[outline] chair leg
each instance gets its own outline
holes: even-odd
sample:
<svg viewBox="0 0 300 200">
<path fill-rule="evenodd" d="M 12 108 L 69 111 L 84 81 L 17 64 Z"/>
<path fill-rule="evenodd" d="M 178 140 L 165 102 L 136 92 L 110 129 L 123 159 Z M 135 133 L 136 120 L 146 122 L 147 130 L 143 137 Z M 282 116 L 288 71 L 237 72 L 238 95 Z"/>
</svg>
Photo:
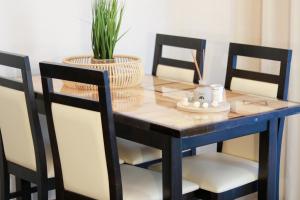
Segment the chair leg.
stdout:
<svg viewBox="0 0 300 200">
<path fill-rule="evenodd" d="M 3 144 L 2 140 L 1 129 L 0 131 L 0 199 L 3 200 L 7 200 L 9 199 L 10 185 L 10 179 L 9 174 L 7 168 L 7 163 L 4 152 Z"/>
<path fill-rule="evenodd" d="M 40 181 L 37 187 L 38 200 L 48 200 L 48 186 L 47 181 Z"/>
<path fill-rule="evenodd" d="M 10 189 L 10 185 L 9 174 L 5 172 L 4 173 L 2 169 L 1 168 L 0 183 L 0 199 L 3 200 L 8 200 L 9 198 Z"/>
<path fill-rule="evenodd" d="M 31 198 L 31 183 L 25 180 L 19 179 L 16 176 L 16 192 L 21 191 L 22 197 L 22 198 L 20 197 L 16 199 L 18 200 L 30 200 Z"/>
</svg>

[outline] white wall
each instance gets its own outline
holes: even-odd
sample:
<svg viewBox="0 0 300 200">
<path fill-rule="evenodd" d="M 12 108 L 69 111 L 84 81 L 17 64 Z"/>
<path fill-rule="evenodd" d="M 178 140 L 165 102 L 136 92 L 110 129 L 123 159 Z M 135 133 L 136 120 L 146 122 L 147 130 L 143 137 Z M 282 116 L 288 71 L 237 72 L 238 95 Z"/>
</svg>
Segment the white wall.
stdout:
<svg viewBox="0 0 300 200">
<path fill-rule="evenodd" d="M 121 40 L 116 49 L 116 53 L 133 54 L 142 57 L 145 65 L 146 72 L 150 73 L 152 65 L 155 37 L 156 32 L 203 38 L 208 39 L 206 61 L 206 74 L 209 82 L 214 82 L 223 83 L 227 59 L 228 41 L 233 41 L 257 43 L 260 39 L 256 37 L 260 32 L 257 25 L 253 24 L 252 16 L 259 16 L 259 8 L 254 6 L 253 0 L 248 0 L 241 3 L 237 0 L 191 0 L 187 1 L 177 0 L 126 0 L 126 11 L 122 28 L 122 32 L 129 30 L 126 36 Z M 31 61 L 34 72 L 38 72 L 38 62 L 42 60 L 60 61 L 66 56 L 91 53 L 90 37 L 91 21 L 91 0 L 4 0 L 0 0 L 0 49 L 2 50 L 25 54 L 30 56 Z"/>
<path fill-rule="evenodd" d="M 4 0 L 0 0 L 0 49 L 2 50 L 25 54 L 30 56 L 31 61 L 34 72 L 37 72 L 38 66 L 38 62 L 42 60 L 60 61 L 67 56 L 81 54 L 91 54 L 90 38 L 91 20 L 91 0 Z M 167 1 L 157 0 L 126 0 L 126 10 L 122 32 L 129 29 L 128 33 L 120 42 L 117 49 L 117 53 L 134 54 L 142 57 L 148 72 L 150 72 L 153 54 L 154 41 L 156 32 L 163 32 L 166 27 L 166 5 Z"/>
<path fill-rule="evenodd" d="M 236 0 L 225 0 L 221 1 L 217 0 L 191 0 L 187 1 L 177 0 L 173 0 L 173 4 L 171 12 L 172 20 L 168 21 L 172 24 L 169 29 L 169 33 L 206 39 L 207 39 L 207 46 L 205 68 L 205 72 L 206 78 L 209 83 L 223 83 L 225 79 L 229 42 L 236 42 L 256 44 L 260 44 L 260 4 L 257 3 L 262 0 L 246 0 L 242 1 Z M 243 66 L 246 68 L 253 68 L 253 66 Z M 249 63 L 243 61 L 242 64 Z"/>
</svg>

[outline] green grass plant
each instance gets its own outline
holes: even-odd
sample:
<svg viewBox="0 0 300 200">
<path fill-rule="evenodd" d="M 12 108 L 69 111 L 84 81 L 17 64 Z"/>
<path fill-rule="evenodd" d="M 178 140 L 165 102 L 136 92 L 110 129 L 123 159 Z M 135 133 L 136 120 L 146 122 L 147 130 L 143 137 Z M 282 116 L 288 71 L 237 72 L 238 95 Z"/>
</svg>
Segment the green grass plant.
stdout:
<svg viewBox="0 0 300 200">
<path fill-rule="evenodd" d="M 124 4 L 119 3 L 118 0 L 94 0 L 93 7 L 92 35 L 92 47 L 95 59 L 113 59 L 114 51 L 117 43 L 125 34 L 125 33 L 119 36 L 120 28 L 122 22 L 124 11 Z"/>
</svg>

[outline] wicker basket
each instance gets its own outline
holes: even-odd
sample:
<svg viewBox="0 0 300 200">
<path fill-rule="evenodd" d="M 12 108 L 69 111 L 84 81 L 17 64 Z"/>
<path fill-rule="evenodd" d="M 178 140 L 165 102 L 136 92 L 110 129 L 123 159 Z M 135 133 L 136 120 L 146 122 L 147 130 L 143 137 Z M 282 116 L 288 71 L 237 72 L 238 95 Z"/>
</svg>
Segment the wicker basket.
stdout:
<svg viewBox="0 0 300 200">
<path fill-rule="evenodd" d="M 69 57 L 64 59 L 63 63 L 83 67 L 102 70 L 107 70 L 109 74 L 111 88 L 126 88 L 135 86 L 140 84 L 142 80 L 144 75 L 144 71 L 141 60 L 137 57 L 125 55 L 115 55 L 113 60 L 97 60 L 90 56 L 79 56 Z M 80 89 L 96 89 L 96 86 L 66 81 L 63 83 L 68 87 Z"/>
<path fill-rule="evenodd" d="M 115 89 L 111 90 L 113 109 L 119 111 L 124 112 L 128 112 L 133 111 L 139 108 L 140 105 L 143 104 L 144 100 L 144 94 L 143 92 L 138 94 L 137 96 L 135 88 L 129 88 L 125 89 Z M 94 99 L 95 100 L 99 98 L 98 93 L 98 91 L 89 89 L 90 90 L 79 90 L 76 88 L 72 88 L 66 85 L 64 85 L 61 89 L 61 91 L 59 92 L 66 93 L 69 95 L 78 96 L 82 98 Z"/>
</svg>

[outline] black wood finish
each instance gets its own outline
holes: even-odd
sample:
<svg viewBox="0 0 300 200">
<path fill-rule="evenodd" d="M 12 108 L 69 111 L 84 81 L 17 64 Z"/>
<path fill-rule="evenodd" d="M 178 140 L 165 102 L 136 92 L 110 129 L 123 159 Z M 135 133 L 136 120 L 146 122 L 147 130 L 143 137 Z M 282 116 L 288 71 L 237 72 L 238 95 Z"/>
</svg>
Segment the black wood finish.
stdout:
<svg viewBox="0 0 300 200">
<path fill-rule="evenodd" d="M 206 40 L 193 38 L 184 37 L 167 35 L 160 34 L 156 34 L 156 41 L 155 48 L 153 66 L 152 73 L 155 77 L 156 76 L 157 68 L 159 64 L 161 64 L 179 68 L 194 70 L 195 72 L 194 79 L 194 83 L 198 83 L 199 78 L 197 73 L 195 69 L 195 63 L 191 62 L 183 61 L 175 59 L 165 58 L 162 57 L 163 46 L 169 46 L 183 48 L 191 49 L 196 50 L 196 57 L 198 64 L 200 68 L 200 73 L 203 74 L 204 61 L 206 44 Z"/>
<path fill-rule="evenodd" d="M 284 125 L 285 119 L 284 117 L 280 117 L 278 123 L 278 128 L 279 126 L 277 133 L 278 134 L 277 139 L 277 161 L 276 166 L 278 167 L 276 171 L 277 174 L 276 175 L 277 178 L 276 183 L 276 192 L 277 200 L 278 200 L 279 196 L 280 184 L 280 168 L 281 154 L 282 140 L 284 132 Z"/>
<path fill-rule="evenodd" d="M 26 181 L 25 181 L 22 179 L 18 179 L 14 180 L 16 181 L 16 188 L 20 188 L 22 189 L 21 192 L 20 196 L 22 196 L 24 200 L 25 199 L 31 199 L 31 186 L 30 182 Z"/>
<path fill-rule="evenodd" d="M 270 83 L 278 84 L 277 98 L 283 100 L 287 100 L 289 83 L 290 69 L 292 54 L 292 50 L 286 49 L 281 49 L 268 47 L 249 45 L 244 44 L 230 43 L 227 70 L 225 84 L 226 89 L 230 90 L 231 86 L 231 81 L 233 77 L 235 77 L 252 80 Z M 243 56 L 262 59 L 280 61 L 280 70 L 279 75 L 268 74 L 237 69 L 237 62 L 238 56 Z M 278 132 L 277 157 L 278 155 L 276 166 L 280 167 L 280 159 L 282 138 L 284 125 L 284 118 L 280 118 L 278 128 Z M 222 147 L 223 143 L 221 142 L 217 144 L 217 151 L 222 153 Z M 275 180 L 277 181 L 276 187 L 277 197 L 279 194 L 279 180 Z M 276 171 L 277 173 L 277 177 L 279 177 L 280 170 L 279 167 Z"/>
<path fill-rule="evenodd" d="M 165 185 L 163 192 L 163 199 L 175 199 L 181 196 L 182 196 L 182 164 L 181 153 L 182 155 L 181 148 L 181 140 L 177 138 L 174 138 L 170 137 L 170 138 L 166 140 L 165 147 L 162 152 L 162 157 L 163 163 L 162 161 L 163 183 L 164 187 Z M 174 170 L 168 170 L 172 167 L 170 166 L 177 166 L 172 169 Z"/>
<path fill-rule="evenodd" d="M 291 61 L 292 55 L 292 50 L 267 47 L 242 44 L 230 43 L 228 61 L 226 77 L 225 84 L 226 89 L 230 90 L 231 82 L 232 78 L 235 77 L 265 82 L 271 83 L 278 84 L 278 90 L 277 97 L 278 99 L 287 100 L 289 82 L 290 68 Z M 237 69 L 237 56 L 243 56 L 262 59 L 280 61 L 280 71 L 279 75 L 275 75 L 248 71 Z"/>
<path fill-rule="evenodd" d="M 278 157 L 277 154 L 277 148 L 275 148 L 278 142 L 278 120 L 271 120 L 269 123 L 269 132 L 264 132 L 260 134 L 259 143 L 260 141 L 259 154 L 259 183 L 258 187 L 259 193 L 258 199 L 276 199 L 279 197 L 277 196 L 278 192 L 276 191 L 277 187 L 276 184 L 278 184 L 276 178 L 277 180 L 277 170 L 279 170 L 275 167 L 276 166 Z"/>
<path fill-rule="evenodd" d="M 115 131 L 112 110 L 111 100 L 108 75 L 106 71 L 91 70 L 53 63 L 40 63 L 40 68 L 42 79 L 44 99 L 50 138 L 53 153 L 57 190 L 56 189 L 57 199 L 90 199 L 89 197 L 85 197 L 79 194 L 64 190 L 64 186 L 60 160 L 60 156 L 57 143 L 53 119 L 51 107 L 51 103 L 57 103 L 61 104 L 98 112 L 101 117 L 101 121 L 103 128 L 103 136 L 105 148 L 107 167 L 109 178 L 110 198 L 114 200 L 122 199 L 122 187 L 120 170 L 119 159 L 117 149 Z M 90 84 L 98 86 L 99 101 L 92 101 L 55 93 L 53 89 L 52 79 L 58 79 L 84 83 Z"/>
<path fill-rule="evenodd" d="M 2 139 L 2 135 L 0 138 L 0 152 L 1 150 L 0 159 L 0 175 L 1 187 L 0 194 L 1 200 L 5 200 L 10 199 L 9 197 L 10 187 L 10 183 L 9 178 L 10 180 L 9 174 L 7 168 L 7 164 L 4 152 L 4 148 Z M 0 136 L 1 134 L 1 129 L 0 131 Z"/>
<path fill-rule="evenodd" d="M 278 119 L 273 119 L 275 120 L 270 120 L 269 125 L 268 132 L 264 132 L 260 134 L 260 138 L 259 159 L 259 180 L 258 185 L 259 183 L 258 191 L 259 189 L 258 198 L 261 199 L 278 199 L 277 185 L 277 181 L 276 177 L 278 168 L 276 168 L 278 156 L 277 146 L 278 140 L 277 142 L 278 136 Z"/>
<path fill-rule="evenodd" d="M 37 109 L 33 87 L 32 78 L 29 60 L 27 56 L 18 55 L 5 52 L 0 52 L 0 65 L 10 68 L 15 68 L 21 70 L 22 81 L 17 81 L 0 77 L 0 86 L 9 88 L 14 90 L 23 91 L 25 96 L 28 114 L 34 147 L 36 162 L 36 171 L 33 171 L 6 160 L 4 147 L 1 141 L 1 192 L 1 199 L 9 199 L 12 195 L 9 194 L 9 174 L 16 176 L 17 190 L 22 190 L 20 193 L 19 191 L 15 194 L 21 194 L 23 199 L 30 199 L 30 195 L 32 191 L 30 187 L 30 183 L 33 183 L 37 185 L 38 199 L 43 200 L 48 198 L 48 190 L 54 189 L 54 184 L 50 184 L 54 179 L 48 179 L 47 174 L 47 168 L 45 151 L 41 129 Z"/>
</svg>

